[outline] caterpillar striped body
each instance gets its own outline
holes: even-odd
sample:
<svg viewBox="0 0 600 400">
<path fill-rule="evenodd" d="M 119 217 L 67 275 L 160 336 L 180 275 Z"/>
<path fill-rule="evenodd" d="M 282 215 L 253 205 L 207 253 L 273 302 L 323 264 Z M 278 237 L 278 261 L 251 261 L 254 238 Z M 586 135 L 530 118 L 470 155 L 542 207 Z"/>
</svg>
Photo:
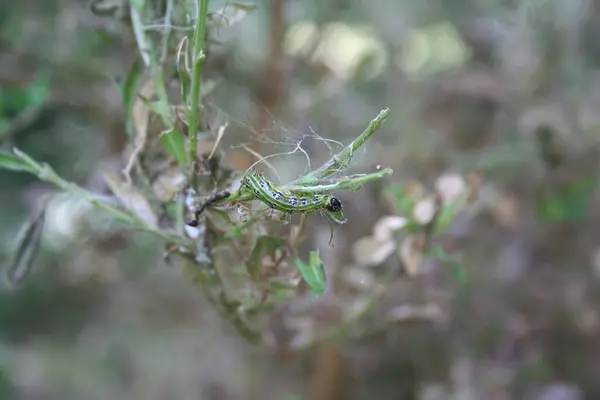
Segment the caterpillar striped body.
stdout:
<svg viewBox="0 0 600 400">
<path fill-rule="evenodd" d="M 257 199 L 274 209 L 291 214 L 298 212 L 310 212 L 318 210 L 325 211 L 332 213 L 337 213 L 341 211 L 342 205 L 338 199 L 330 195 L 322 194 L 315 194 L 309 197 L 296 193 L 279 189 L 274 185 L 262 174 L 249 174 L 243 180 L 243 184 L 245 188 L 251 191 Z"/>
<path fill-rule="evenodd" d="M 328 215 L 338 223 L 343 223 L 346 221 L 342 213 L 342 204 L 338 199 L 333 196 L 319 192 L 310 193 L 302 192 L 302 193 L 280 189 L 271 182 L 262 174 L 254 173 L 245 176 L 242 180 L 240 190 L 250 198 L 246 197 L 246 200 L 256 199 L 273 209 L 289 214 L 300 213 L 307 213 L 315 211 L 319 211 Z M 200 207 L 195 210 L 193 217 L 186 221 L 189 226 L 197 226 L 199 222 L 198 217 L 206 207 L 223 200 L 227 200 L 231 193 L 226 191 L 212 196 Z"/>
</svg>

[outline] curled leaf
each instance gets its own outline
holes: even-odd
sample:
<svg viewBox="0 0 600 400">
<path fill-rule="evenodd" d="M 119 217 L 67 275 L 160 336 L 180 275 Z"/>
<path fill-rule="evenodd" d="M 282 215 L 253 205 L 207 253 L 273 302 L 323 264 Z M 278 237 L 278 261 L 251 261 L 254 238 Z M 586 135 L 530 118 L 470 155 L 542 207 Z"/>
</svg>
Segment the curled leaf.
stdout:
<svg viewBox="0 0 600 400">
<path fill-rule="evenodd" d="M 466 277 L 460 262 L 460 258 L 454 255 L 447 253 L 442 247 L 438 246 L 432 246 L 429 251 L 428 255 L 441 262 L 446 263 L 451 267 L 456 280 L 460 284 L 464 284 L 466 281 Z"/>
<path fill-rule="evenodd" d="M 418 202 L 415 206 L 413 211 L 413 215 L 415 219 L 419 224 L 424 225 L 430 223 L 438 211 L 436 201 L 434 197 L 429 197 L 425 199 Z"/>
<path fill-rule="evenodd" d="M 514 196 L 508 195 L 499 195 L 497 199 L 490 206 L 491 212 L 502 226 L 509 228 L 516 228 L 519 223 L 519 208 L 520 206 L 518 200 Z"/>
<path fill-rule="evenodd" d="M 219 143 L 221 140 L 228 125 L 227 121 L 226 123 L 220 126 L 217 133 L 217 137 L 214 144 L 212 149 L 208 157 L 208 160 L 212 158 L 217 148 Z"/>
<path fill-rule="evenodd" d="M 18 284 L 29 274 L 40 245 L 45 220 L 47 200 L 45 201 L 39 211 L 30 220 L 26 222 L 17 238 L 15 245 L 15 249 L 11 257 L 9 265 L 7 269 L 7 279 L 13 284 Z"/>
<path fill-rule="evenodd" d="M 279 237 L 264 235 L 257 239 L 249 258 L 246 263 L 247 270 L 250 276 L 253 280 L 258 281 L 262 274 L 262 269 L 264 262 L 265 256 L 271 256 L 271 259 L 275 259 L 276 252 L 284 246 L 285 240 Z"/>
<path fill-rule="evenodd" d="M 376 284 L 374 275 L 371 270 L 363 268 L 355 268 L 357 267 L 344 270 L 344 277 L 346 282 L 351 286 L 357 289 L 363 290 L 372 288 Z"/>
<path fill-rule="evenodd" d="M 182 104 L 187 104 L 188 100 L 188 91 L 190 86 L 192 70 L 191 65 L 189 58 L 189 40 L 187 36 L 184 36 L 176 47 L 177 53 L 176 60 L 177 58 L 177 70 L 180 82 L 182 102 Z"/>
<path fill-rule="evenodd" d="M 326 288 L 326 281 L 324 265 L 320 258 L 319 251 L 310 251 L 309 262 L 308 266 L 300 260 L 296 260 L 296 265 L 302 277 L 309 287 L 311 292 L 316 295 L 322 295 Z"/>
<path fill-rule="evenodd" d="M 105 172 L 104 171 L 103 176 L 107 184 L 118 199 L 122 202 L 124 206 L 135 214 L 141 220 L 145 222 L 151 228 L 157 228 L 158 223 L 158 219 L 146 197 L 135 187 L 124 182 L 117 173 Z"/>
<path fill-rule="evenodd" d="M 8 151 L 0 150 L 0 168 L 13 171 L 35 173 L 34 169 L 21 158 L 15 155 Z"/>
<path fill-rule="evenodd" d="M 435 233 L 444 232 L 449 226 L 458 216 L 464 209 L 467 205 L 470 194 L 469 191 L 463 191 L 453 202 L 443 205 L 437 217 L 435 229 Z"/>
<path fill-rule="evenodd" d="M 138 57 L 132 65 L 121 88 L 121 93 L 127 121 L 126 128 L 127 133 L 131 138 L 133 135 L 133 130 L 135 127 L 135 122 L 132 117 L 134 117 L 134 110 L 135 104 L 140 100 L 136 100 L 138 91 L 143 73 L 143 64 L 142 59 Z"/>
<path fill-rule="evenodd" d="M 373 235 L 375 239 L 380 240 L 386 240 L 391 238 L 394 232 L 404 227 L 408 224 L 408 220 L 406 218 L 392 215 L 383 217 L 377 222 L 373 230 Z"/>
<path fill-rule="evenodd" d="M 365 266 L 377 266 L 384 262 L 394 251 L 397 245 L 395 241 L 390 238 L 381 240 L 371 236 L 360 238 L 356 243 L 355 243 L 352 250 L 355 261 L 359 264 Z"/>
<path fill-rule="evenodd" d="M 157 198 L 162 202 L 168 202 L 172 200 L 176 193 L 180 191 L 186 181 L 186 178 L 179 168 L 171 168 L 166 171 L 157 177 L 153 184 L 153 190 Z"/>
<path fill-rule="evenodd" d="M 402 305 L 391 309 L 388 313 L 387 318 L 388 322 L 395 323 L 399 322 L 422 321 L 428 321 L 441 319 L 443 317 L 443 313 L 440 307 L 434 304 L 426 304 L 424 305 Z"/>
<path fill-rule="evenodd" d="M 172 128 L 165 131 L 161 132 L 160 138 L 161 142 L 167 151 L 178 161 L 179 165 L 184 165 L 186 158 L 184 134 L 178 128 Z"/>
<path fill-rule="evenodd" d="M 444 206 L 453 202 L 466 190 L 467 186 L 464 180 L 461 175 L 453 173 L 448 173 L 443 175 L 438 178 L 435 184 L 436 191 L 441 197 Z"/>
<path fill-rule="evenodd" d="M 392 186 L 386 189 L 386 194 L 391 200 L 397 215 L 406 215 L 411 213 L 416 202 L 422 199 L 425 191 L 424 187 L 419 182 L 412 182 L 402 187 Z"/>
<path fill-rule="evenodd" d="M 140 97 L 135 97 L 138 82 L 130 82 L 129 85 L 136 85 L 132 87 L 125 86 L 123 95 L 126 106 L 131 108 L 127 110 L 128 124 L 128 129 L 131 129 L 132 140 L 131 141 L 133 147 L 127 164 L 123 171 L 128 183 L 130 183 L 131 178 L 130 176 L 131 170 L 139 154 L 144 148 L 147 139 L 150 111 L 142 99 L 145 97 L 151 97 L 154 93 L 153 81 L 149 80 L 142 85 L 140 92 Z"/>
<path fill-rule="evenodd" d="M 420 268 L 423 257 L 423 252 L 425 248 L 426 240 L 425 235 L 421 234 L 406 237 L 399 249 L 399 256 L 403 262 L 405 271 L 409 276 L 413 276 L 419 273 Z"/>
</svg>

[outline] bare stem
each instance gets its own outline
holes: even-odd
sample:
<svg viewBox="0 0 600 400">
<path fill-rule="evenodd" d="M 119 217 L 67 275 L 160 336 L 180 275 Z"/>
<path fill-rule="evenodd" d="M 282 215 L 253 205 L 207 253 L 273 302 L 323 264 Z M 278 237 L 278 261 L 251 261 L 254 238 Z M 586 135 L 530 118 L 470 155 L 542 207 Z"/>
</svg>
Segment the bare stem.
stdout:
<svg viewBox="0 0 600 400">
<path fill-rule="evenodd" d="M 297 231 L 295 236 L 291 245 L 291 247 L 295 254 L 298 255 L 298 248 L 303 239 L 304 232 L 307 224 L 306 223 L 307 219 L 308 219 L 306 214 L 302 214 L 300 224 Z"/>
<path fill-rule="evenodd" d="M 192 39 L 193 49 L 193 61 L 192 76 L 188 114 L 188 122 L 189 148 L 188 164 L 192 169 L 196 159 L 197 133 L 202 115 L 199 104 L 205 55 L 204 51 L 206 31 L 206 22 L 208 11 L 208 6 L 209 0 L 198 0 L 197 8 L 198 10 L 194 34 Z"/>
</svg>

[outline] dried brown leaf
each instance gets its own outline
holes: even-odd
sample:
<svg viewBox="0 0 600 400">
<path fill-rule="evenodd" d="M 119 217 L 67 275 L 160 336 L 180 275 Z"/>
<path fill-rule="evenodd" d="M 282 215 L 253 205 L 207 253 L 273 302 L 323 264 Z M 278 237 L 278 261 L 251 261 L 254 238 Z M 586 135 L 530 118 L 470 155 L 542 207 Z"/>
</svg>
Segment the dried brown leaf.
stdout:
<svg viewBox="0 0 600 400">
<path fill-rule="evenodd" d="M 151 228 L 157 228 L 158 223 L 158 219 L 146 197 L 135 187 L 123 181 L 118 174 L 110 172 L 104 172 L 103 175 L 104 179 L 114 194 L 123 204 L 126 208 L 133 212 L 136 216 L 147 224 Z"/>
<path fill-rule="evenodd" d="M 404 240 L 399 249 L 399 255 L 404 264 L 405 271 L 409 276 L 413 276 L 419 273 L 423 257 L 423 252 L 426 241 L 425 235 L 419 234 L 420 235 L 407 236 Z"/>
<path fill-rule="evenodd" d="M 427 321 L 440 319 L 443 315 L 441 308 L 435 304 L 426 304 L 424 305 L 402 305 L 391 309 L 388 314 L 388 322 L 407 322 L 417 320 L 423 320 Z"/>
<path fill-rule="evenodd" d="M 364 268 L 359 268 L 355 267 L 353 268 L 349 268 L 344 270 L 344 278 L 347 284 L 357 289 L 362 290 L 368 289 L 372 288 L 375 284 L 375 276 L 371 271 Z"/>
<path fill-rule="evenodd" d="M 153 184 L 153 190 L 157 198 L 164 203 L 171 201 L 176 193 L 181 190 L 186 181 L 186 178 L 179 168 L 170 168 L 170 169 L 159 175 Z"/>
<path fill-rule="evenodd" d="M 448 173 L 439 177 L 436 182 L 435 185 L 436 190 L 440 195 L 444 205 L 449 204 L 453 202 L 466 190 L 467 186 L 465 182 L 461 175 L 453 173 Z"/>
<path fill-rule="evenodd" d="M 365 266 L 375 266 L 379 265 L 387 259 L 394 251 L 397 245 L 395 241 L 391 239 L 383 240 L 379 240 L 371 236 L 360 238 L 353 246 L 353 253 L 355 261 L 359 264 Z"/>
<path fill-rule="evenodd" d="M 229 124 L 225 123 L 218 128 L 217 135 L 214 145 L 207 159 L 211 159 L 215 152 L 221 140 L 224 135 L 225 130 Z"/>
<path fill-rule="evenodd" d="M 431 222 L 435 215 L 438 210 L 437 203 L 435 197 L 432 196 L 418 202 L 415 206 L 413 211 L 413 215 L 416 221 L 422 225 L 425 225 Z"/>
<path fill-rule="evenodd" d="M 398 216 L 391 215 L 380 218 L 376 224 L 373 230 L 373 236 L 375 239 L 384 241 L 392 238 L 393 232 L 397 231 L 407 225 L 408 221 L 406 218 Z"/>
<path fill-rule="evenodd" d="M 131 183 L 131 170 L 139 154 L 145 146 L 148 134 L 150 111 L 139 96 L 135 100 L 132 110 L 132 119 L 134 130 L 134 135 L 132 143 L 133 148 L 126 166 L 123 171 L 127 184 Z M 155 92 L 152 80 L 147 80 L 140 88 L 139 95 L 149 99 Z"/>
</svg>

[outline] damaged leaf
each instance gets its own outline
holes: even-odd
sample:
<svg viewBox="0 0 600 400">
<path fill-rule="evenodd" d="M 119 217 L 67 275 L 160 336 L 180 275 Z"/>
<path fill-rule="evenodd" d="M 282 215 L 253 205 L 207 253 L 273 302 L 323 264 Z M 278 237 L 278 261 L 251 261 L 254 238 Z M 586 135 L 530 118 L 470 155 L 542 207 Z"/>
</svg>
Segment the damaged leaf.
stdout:
<svg viewBox="0 0 600 400">
<path fill-rule="evenodd" d="M 326 281 L 324 265 L 320 257 L 318 249 L 317 251 L 311 251 L 309 257 L 309 265 L 306 264 L 300 260 L 296 260 L 296 265 L 302 277 L 309 287 L 310 291 L 314 294 L 318 296 L 322 295 L 325 291 L 326 285 Z"/>
<path fill-rule="evenodd" d="M 264 235 L 257 239 L 249 258 L 246 263 L 248 273 L 254 281 L 260 280 L 261 272 L 263 265 L 263 261 L 266 256 L 271 256 L 273 260 L 277 251 L 283 247 L 285 243 L 285 239 L 279 237 Z"/>
<path fill-rule="evenodd" d="M 40 246 L 43 229 L 44 229 L 47 201 L 44 201 L 39 211 L 28 221 L 24 224 L 20 233 L 17 238 L 15 245 L 15 250 L 11 256 L 7 270 L 7 277 L 10 283 L 15 284 L 20 283 L 30 272 L 36 255 Z"/>
<path fill-rule="evenodd" d="M 157 228 L 158 223 L 158 219 L 146 197 L 135 187 L 123 181 L 118 174 L 104 171 L 103 176 L 107 184 L 116 197 L 121 201 L 126 208 L 134 213 L 139 219 L 143 221 L 151 228 Z"/>
</svg>

